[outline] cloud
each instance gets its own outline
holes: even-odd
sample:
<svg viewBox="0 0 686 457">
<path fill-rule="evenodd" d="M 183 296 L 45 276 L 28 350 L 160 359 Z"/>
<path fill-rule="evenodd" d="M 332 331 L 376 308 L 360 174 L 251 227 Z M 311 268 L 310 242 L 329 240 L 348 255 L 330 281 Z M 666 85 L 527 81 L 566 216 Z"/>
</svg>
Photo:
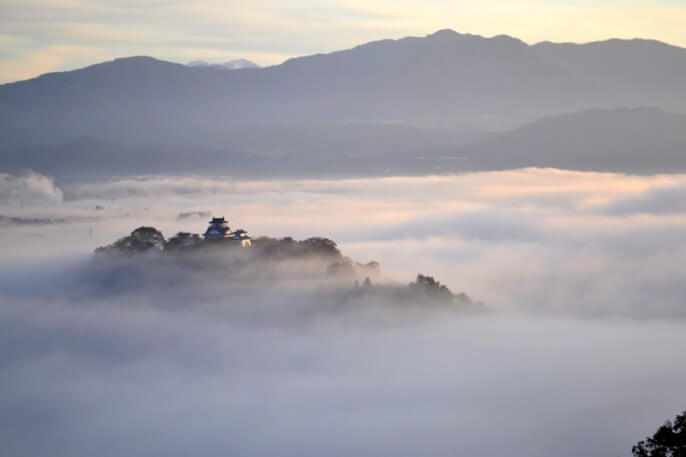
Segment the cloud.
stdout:
<svg viewBox="0 0 686 457">
<path fill-rule="evenodd" d="M 662 186 L 621 198 L 614 201 L 603 208 L 605 214 L 618 215 L 645 214 L 665 214 L 686 213 L 686 185 L 680 183 L 675 185 Z"/>
<path fill-rule="evenodd" d="M 0 173 L 0 203 L 6 204 L 19 202 L 34 203 L 38 202 L 51 203 L 60 203 L 63 198 L 63 194 L 61 190 L 55 186 L 53 179 L 43 175 L 30 171 L 26 171 L 17 176 L 4 173 Z"/>
<path fill-rule="evenodd" d="M 385 240 L 403 238 L 423 239 L 427 236 L 452 236 L 467 240 L 483 240 L 492 242 L 533 241 L 542 236 L 532 219 L 516 212 L 470 211 L 462 211 L 426 217 L 422 217 L 402 223 L 388 229 L 384 229 L 376 234 L 369 234 L 368 239 L 381 239 Z"/>
<path fill-rule="evenodd" d="M 685 316 L 679 266 L 685 248 L 682 235 L 686 227 L 686 219 L 682 213 L 607 215 L 607 206 L 660 188 L 679 185 L 685 178 L 680 175 L 642 177 L 611 174 L 529 169 L 509 172 L 481 173 L 441 177 L 287 181 L 240 181 L 203 177 L 137 177 L 100 182 L 64 185 L 69 200 L 60 211 L 71 211 L 70 224 L 48 232 L 41 227 L 6 229 L 1 244 L 7 258 L 19 263 L 38 256 L 87 255 L 96 247 L 107 244 L 141 224 L 156 226 L 169 236 L 179 231 L 204 232 L 206 222 L 177 219 L 180 212 L 206 211 L 227 217 L 232 228 L 245 228 L 253 235 L 306 237 L 323 235 L 338 241 L 346 254 L 362 262 L 378 260 L 388 278 L 407 283 L 418 273 L 433 275 L 456 291 L 465 291 L 497 310 L 570 315 Z M 98 212 L 99 221 L 75 219 L 92 216 L 95 203 L 107 208 Z M 42 213 L 25 212 L 24 217 L 36 217 Z"/>
<path fill-rule="evenodd" d="M 101 182 L 81 182 L 69 183 L 65 185 L 65 197 L 70 200 L 95 198 L 96 199 L 117 199 L 137 197 L 145 198 L 166 197 L 181 197 L 194 198 L 199 196 L 216 195 L 253 195 L 266 192 L 278 192 L 284 189 L 285 184 L 277 182 L 241 181 L 232 179 L 212 178 L 201 176 L 132 176 L 113 179 Z"/>
<path fill-rule="evenodd" d="M 675 363 L 675 349 L 686 345 L 683 273 L 685 214 L 660 210 L 660 191 L 682 187 L 686 176 L 632 176 L 552 170 L 521 170 L 451 176 L 343 180 L 273 181 L 234 181 L 202 176 L 123 177 L 117 180 L 56 185 L 48 178 L 29 174 L 3 177 L 7 189 L 38 187 L 40 206 L 4 207 L 8 215 L 70 217 L 63 225 L 0 226 L 0 453 L 19 457 L 41 455 L 158 456 L 375 455 L 489 455 L 536 456 L 620 455 L 681 409 L 675 403 L 686 382 L 685 364 Z M 259 235 L 329 236 L 339 242 L 343 253 L 359 261 L 379 260 L 386 281 L 404 286 L 418 273 L 431 274 L 452 289 L 486 301 L 496 312 L 485 316 L 469 316 L 419 307 L 353 306 L 338 293 L 351 282 L 332 283 L 302 264 L 285 263 L 267 272 L 262 268 L 230 274 L 236 259 L 219 254 L 182 264 L 144 257 L 106 264 L 92 263 L 90 252 L 144 224 L 156 226 L 169 236 L 180 230 L 204 231 L 205 219 L 178 219 L 178 214 L 208 210 Z M 632 199 L 640 201 L 641 210 L 607 211 Z"/>
<path fill-rule="evenodd" d="M 1 450 L 11 455 L 168 455 L 172 454 L 260 456 L 265 455 L 437 455 L 474 454 L 528 456 L 577 456 L 580 448 L 587 454 L 610 455 L 625 454 L 633 443 L 674 412 L 674 401 L 686 379 L 686 371 L 667 354 L 686 343 L 682 326 L 663 323 L 564 321 L 505 317 L 461 318 L 446 316 L 400 321 L 377 315 L 297 315 L 298 319 L 269 319 L 272 308 L 262 308 L 259 299 L 274 300 L 272 293 L 250 291 L 242 303 L 232 291 L 225 301 L 210 303 L 162 290 L 150 289 L 113 300 L 92 296 L 71 304 L 58 299 L 1 301 L 0 392 Z"/>
<path fill-rule="evenodd" d="M 388 278 L 407 284 L 419 273 L 432 275 L 455 291 L 465 291 L 497 310 L 564 315 L 686 317 L 680 268 L 686 247 L 683 236 L 686 225 L 686 214 L 679 210 L 679 194 L 686 180 L 684 175 L 634 176 L 554 170 L 525 169 L 521 170 L 448 176 L 331 180 L 281 180 L 245 181 L 203 176 L 164 176 L 124 177 L 108 181 L 67 183 L 62 186 L 66 201 L 50 211 L 50 217 L 71 221 L 59 226 L 4 227 L 0 245 L 8 262 L 22 262 L 42 256 L 65 255 L 89 255 L 96 247 L 110 243 L 140 225 L 156 226 L 169 236 L 181 231 L 201 233 L 207 228 L 205 219 L 179 219 L 179 213 L 209 212 L 211 216 L 226 216 L 232 229 L 244 228 L 253 236 L 263 235 L 303 239 L 313 236 L 326 236 L 338 242 L 345 254 L 361 262 L 379 261 Z M 2 211 L 6 217 L 45 218 L 48 210 L 15 209 Z M 93 220 L 95 205 L 105 206 Z"/>
</svg>

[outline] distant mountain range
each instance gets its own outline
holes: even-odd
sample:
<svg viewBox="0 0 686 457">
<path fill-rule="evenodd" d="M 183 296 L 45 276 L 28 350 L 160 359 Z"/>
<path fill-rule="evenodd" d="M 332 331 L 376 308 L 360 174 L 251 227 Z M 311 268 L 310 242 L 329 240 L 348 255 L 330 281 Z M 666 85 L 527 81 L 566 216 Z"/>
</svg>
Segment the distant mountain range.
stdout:
<svg viewBox="0 0 686 457">
<path fill-rule="evenodd" d="M 469 158 L 470 166 L 476 169 L 505 169 L 531 166 L 581 170 L 616 171 L 634 173 L 675 172 L 686 172 L 686 115 L 668 113 L 652 108 L 590 110 L 544 118 L 517 129 L 490 137 L 484 141 L 464 148 L 460 153 Z"/>
<path fill-rule="evenodd" d="M 59 151 L 47 169 L 78 167 L 88 162 L 88 151 L 82 151 L 79 161 L 71 163 L 64 145 L 83 144 L 82 138 L 122 149 L 105 162 L 120 169 L 135 150 L 140 163 L 165 151 L 178 151 L 151 161 L 151 165 L 166 160 L 179 161 L 172 168 L 183 168 L 183 155 L 205 150 L 206 156 L 236 168 L 235 153 L 245 162 L 277 159 L 283 166 L 289 158 L 299 157 L 301 170 L 319 164 L 357 164 L 387 161 L 384 171 L 413 166 L 434 169 L 492 168 L 535 165 L 631 170 L 663 169 L 674 162 L 681 167 L 683 119 L 686 107 L 686 49 L 650 40 L 610 40 L 585 44 L 526 43 L 506 35 L 489 38 L 443 30 L 427 36 L 371 42 L 348 50 L 297 58 L 272 67 L 219 71 L 209 63 L 187 66 L 144 57 L 123 58 L 73 71 L 47 74 L 30 80 L 0 85 L 0 152 L 0 167 L 36 166 L 53 151 Z"/>
<path fill-rule="evenodd" d="M 65 180 L 149 173 L 200 173 L 247 177 L 283 177 L 417 175 L 538 167 L 623 172 L 640 174 L 686 172 L 686 115 L 668 113 L 652 108 L 593 110 L 547 117 L 508 132 L 476 135 L 466 144 L 409 127 L 368 125 L 350 126 L 348 130 L 327 128 L 313 129 L 310 133 L 270 130 L 235 130 L 244 145 L 242 149 L 171 145 L 120 145 L 85 137 L 59 146 L 26 147 L 0 154 L 0 170 L 15 172 L 27 168 Z M 282 147 L 280 155 L 266 154 L 276 143 Z M 336 154 L 317 154 L 326 147 L 336 149 Z M 259 153 L 242 151 L 252 145 Z M 275 143 L 257 141 L 262 136 Z M 377 146 L 367 150 L 362 147 L 373 143 Z M 307 138 L 312 142 L 309 146 L 302 142 Z"/>
</svg>

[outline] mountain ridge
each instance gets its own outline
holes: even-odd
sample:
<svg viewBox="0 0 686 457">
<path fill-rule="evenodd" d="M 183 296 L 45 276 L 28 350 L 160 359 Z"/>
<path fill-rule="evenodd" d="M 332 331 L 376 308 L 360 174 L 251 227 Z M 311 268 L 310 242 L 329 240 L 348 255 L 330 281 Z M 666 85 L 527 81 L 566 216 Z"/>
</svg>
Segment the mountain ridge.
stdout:
<svg viewBox="0 0 686 457">
<path fill-rule="evenodd" d="M 682 172 L 686 170 L 686 114 L 672 113 L 651 107 L 627 108 L 621 107 L 608 110 L 591 109 L 573 113 L 565 113 L 540 119 L 519 128 L 490 137 L 483 141 L 466 147 L 462 151 L 470 160 L 470 165 L 479 170 L 506 169 L 534 166 L 589 171 L 605 171 L 635 173 L 640 174 Z"/>
<path fill-rule="evenodd" d="M 532 46 L 504 34 L 489 38 L 444 29 L 426 36 L 372 41 L 344 50 L 290 59 L 279 65 L 238 71 L 219 71 L 204 67 L 192 67 L 143 56 L 116 59 L 68 72 L 58 72 L 0 86 L 0 150 L 27 146 L 60 144 L 86 135 L 118 143 L 186 144 L 217 148 L 230 140 L 226 130 L 264 125 L 378 123 L 401 123 L 449 131 L 471 126 L 486 129 L 512 128 L 541 117 L 593 108 L 652 106 L 671 112 L 686 112 L 686 81 L 679 77 L 686 73 L 686 49 L 655 41 L 635 40 L 611 40 L 576 45 L 540 43 Z"/>
<path fill-rule="evenodd" d="M 500 34 L 488 37 L 484 35 L 458 32 L 452 29 L 446 28 L 423 36 L 410 36 L 394 39 L 390 38 L 375 40 L 344 49 L 293 57 L 287 59 L 281 63 L 260 68 L 276 67 L 291 61 L 312 57 L 336 54 L 354 50 L 379 43 L 395 43 L 407 40 L 455 37 L 463 39 L 504 40 L 516 42 L 527 47 L 563 46 L 568 47 L 588 47 L 599 46 L 610 43 L 620 44 L 639 43 L 677 50 L 686 53 L 686 47 L 651 38 L 610 38 L 585 42 L 578 42 L 564 41 L 558 42 L 549 40 L 545 40 L 529 44 L 518 38 L 507 34 Z M 87 69 L 98 65 L 130 60 L 153 60 L 159 62 L 163 62 L 179 66 L 194 67 L 189 64 L 182 64 L 148 55 L 121 56 L 110 60 L 104 60 L 74 69 L 54 71 L 43 73 L 27 79 L 0 83 L 0 87 L 21 82 L 30 81 L 47 75 L 65 73 Z M 203 61 L 209 66 L 213 65 Z M 245 59 L 232 59 L 236 60 L 247 60 Z"/>
<path fill-rule="evenodd" d="M 623 44 L 636 43 L 674 50 L 678 50 L 686 54 L 686 47 L 681 46 L 650 38 L 610 38 L 585 42 L 572 42 L 568 41 L 558 42 L 546 40 L 529 44 L 518 38 L 507 34 L 500 34 L 489 37 L 480 34 L 460 33 L 452 29 L 447 28 L 422 36 L 410 36 L 394 39 L 390 38 L 375 40 L 344 49 L 293 57 L 287 59 L 281 63 L 264 67 L 258 66 L 257 68 L 269 68 L 281 66 L 287 63 L 313 57 L 337 55 L 342 53 L 380 44 L 426 39 L 455 38 L 462 40 L 470 39 L 492 41 L 504 40 L 522 45 L 531 48 L 539 48 L 551 46 L 577 48 L 601 46 L 609 44 Z M 148 55 L 134 55 L 132 56 L 125 56 L 93 63 L 86 66 L 68 70 L 53 71 L 37 75 L 33 77 L 21 80 L 0 83 L 0 87 L 33 80 L 50 75 L 69 73 L 108 64 L 122 62 L 140 62 L 151 61 L 169 64 L 179 67 L 195 67 L 187 63 L 186 65 Z M 234 59 L 234 61 L 243 60 L 253 63 L 245 59 Z M 214 65 L 206 62 L 201 62 L 210 66 Z M 205 64 L 197 66 L 204 68 Z"/>
<path fill-rule="evenodd" d="M 536 167 L 641 174 L 686 172 L 686 115 L 666 112 L 655 108 L 617 108 L 603 110 L 595 109 L 546 117 L 509 131 L 474 136 L 468 144 L 460 144 L 455 137 L 433 136 L 429 133 L 397 126 L 385 129 L 371 125 L 353 126 L 351 130 L 337 132 L 336 128 L 322 125 L 312 131 L 306 129 L 296 134 L 284 128 L 244 132 L 244 138 L 216 149 L 158 145 L 127 146 L 86 138 L 54 147 L 31 147 L 0 154 L 0 168 L 13 172 L 28 168 L 63 180 L 96 179 L 113 175 L 205 173 L 247 178 L 359 177 L 367 176 L 446 174 Z M 335 154 L 317 154 L 320 148 L 336 147 Z M 277 144 L 284 148 L 277 156 L 268 153 Z M 277 135 L 275 142 L 257 140 Z M 362 138 L 355 142 L 345 141 L 349 136 Z M 311 135 L 322 130 L 321 136 Z"/>
</svg>

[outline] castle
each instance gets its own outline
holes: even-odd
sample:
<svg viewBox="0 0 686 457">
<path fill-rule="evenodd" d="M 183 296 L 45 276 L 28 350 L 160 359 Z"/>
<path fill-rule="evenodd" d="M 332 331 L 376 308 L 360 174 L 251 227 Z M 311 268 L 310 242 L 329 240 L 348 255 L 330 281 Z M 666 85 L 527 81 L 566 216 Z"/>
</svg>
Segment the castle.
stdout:
<svg viewBox="0 0 686 457">
<path fill-rule="evenodd" d="M 209 226 L 204 234 L 205 240 L 210 241 L 221 240 L 239 243 L 243 247 L 247 247 L 251 246 L 251 239 L 245 230 L 239 229 L 234 232 L 233 233 L 224 217 L 213 217 L 209 224 Z"/>
</svg>

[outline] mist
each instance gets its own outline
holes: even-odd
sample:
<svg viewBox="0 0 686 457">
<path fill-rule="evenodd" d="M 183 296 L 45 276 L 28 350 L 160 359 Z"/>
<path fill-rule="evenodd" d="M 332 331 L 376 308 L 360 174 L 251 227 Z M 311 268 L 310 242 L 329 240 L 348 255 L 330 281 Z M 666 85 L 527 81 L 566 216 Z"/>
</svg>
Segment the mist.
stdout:
<svg viewBox="0 0 686 457">
<path fill-rule="evenodd" d="M 263 319 L 246 318 L 234 308 L 259 305 L 250 294 L 241 301 L 208 304 L 177 300 L 158 291 L 116 300 L 95 299 L 77 304 L 26 301 L 2 306 L 3 373 L 0 389 L 3 450 L 12 455 L 275 455 L 410 455 L 501 454 L 529 456 L 627 455 L 627 444 L 639 439 L 666 415 L 674 413 L 686 378 L 682 363 L 675 363 L 671 350 L 686 343 L 682 325 L 662 322 L 596 321 L 521 318 L 509 316 L 469 317 L 444 315 L 401 321 L 377 313 L 301 315 L 299 320 L 266 320 L 269 308 L 253 312 Z M 281 295 L 260 294 L 287 307 Z"/>
<path fill-rule="evenodd" d="M 556 34 L 604 39 L 585 43 L 524 42 L 548 15 L 537 2 L 499 2 L 490 9 L 464 2 L 437 2 L 432 6 L 383 5 L 256 2 L 255 8 L 224 2 L 54 2 L 22 8 L 1 1 L 0 60 L 9 65 L 5 76 L 66 69 L 0 85 L 0 457 L 429 456 L 596 457 L 677 455 L 684 451 L 686 364 L 686 280 L 686 48 L 629 33 L 605 40 L 611 23 L 598 18 L 620 18 L 637 31 L 680 29 L 678 7 L 628 5 L 615 1 L 593 6 L 592 17 Z M 553 7 L 566 24 L 591 8 L 557 2 Z M 469 10 L 487 12 L 493 23 L 471 23 Z M 401 37 L 436 22 L 450 27 Z M 642 451 L 676 441 L 678 450 Z M 499 17 L 511 25 L 498 32 Z M 318 54 L 287 55 L 309 49 Z"/>
<path fill-rule="evenodd" d="M 10 266 L 48 258 L 88 258 L 96 247 L 106 245 L 141 225 L 155 226 L 169 237 L 180 231 L 200 233 L 206 229 L 207 214 L 227 217 L 233 229 L 244 228 L 253 236 L 308 238 L 321 235 L 337 242 L 344 254 L 359 262 L 379 261 L 385 278 L 407 284 L 419 273 L 433 275 L 454 290 L 466 292 L 500 311 L 602 316 L 684 317 L 682 269 L 686 220 L 683 205 L 663 203 L 678 200 L 686 180 L 683 174 L 640 176 L 609 173 L 563 171 L 552 169 L 524 169 L 520 170 L 443 176 L 308 180 L 242 180 L 196 176 L 132 176 L 103 181 L 75 182 L 55 185 L 48 198 L 21 206 L 16 202 L 0 207 L 1 248 L 4 254 L 3 264 Z M 49 224 L 21 224 L 13 217 L 25 222 L 53 222 Z M 63 195 L 63 201 L 55 201 L 53 195 Z"/>
<path fill-rule="evenodd" d="M 678 204 L 668 211 L 650 203 L 667 195 L 678 196 L 686 180 L 684 175 L 639 176 L 546 169 L 441 176 L 330 180 L 243 180 L 202 176 L 131 176 L 102 181 L 57 183 L 40 174 L 7 175 L 14 197 L 2 203 L 0 282 L 0 444 L 5 455 L 199 456 L 232 455 L 437 455 L 590 456 L 629 455 L 631 446 L 680 409 L 686 377 L 685 360 L 674 350 L 686 344 L 682 264 L 686 215 Z M 102 259 L 92 253 L 142 225 L 158 227 L 168 239 L 178 231 L 203 232 L 209 216 L 226 216 L 232 228 L 244 228 L 254 237 L 329 237 L 355 262 L 380 261 L 380 274 L 371 279 L 377 290 L 403 290 L 419 273 L 431 275 L 455 293 L 464 292 L 489 308 L 477 313 L 423 302 L 400 303 L 382 295 L 351 295 L 363 277 L 327 275 L 326 262 L 315 260 L 257 263 L 246 261 L 245 251 L 229 254 L 200 252 L 181 258 L 149 254 Z M 40 218 L 52 223 L 20 223 Z"/>
</svg>

